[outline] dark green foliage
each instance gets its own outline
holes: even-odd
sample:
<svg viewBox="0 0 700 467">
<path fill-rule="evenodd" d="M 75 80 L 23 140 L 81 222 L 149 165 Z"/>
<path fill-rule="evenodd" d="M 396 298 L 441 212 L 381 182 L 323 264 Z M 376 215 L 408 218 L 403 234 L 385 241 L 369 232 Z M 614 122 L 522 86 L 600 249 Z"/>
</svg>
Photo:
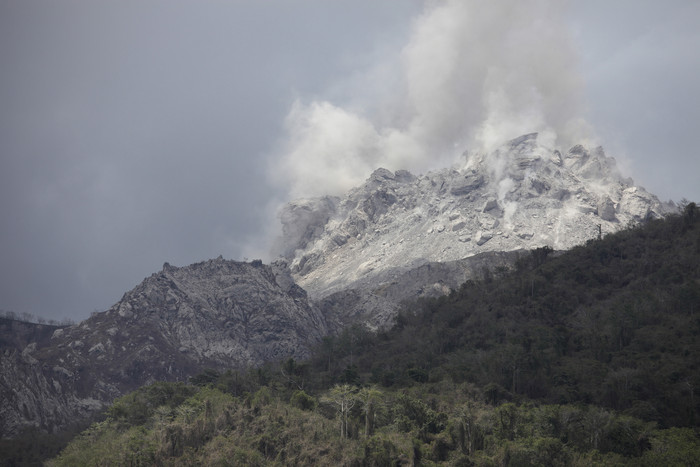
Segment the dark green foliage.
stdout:
<svg viewBox="0 0 700 467">
<path fill-rule="evenodd" d="M 210 387 L 194 388 L 194 394 L 177 405 L 168 401 L 153 412 L 143 424 L 130 424 L 109 418 L 85 431 L 50 465 L 222 465 L 234 464 L 257 465 L 432 465 L 667 465 L 666 459 L 681 465 L 693 465 L 700 460 L 700 439 L 695 429 L 659 430 L 651 423 L 593 406 L 515 404 L 508 402 L 493 407 L 474 400 L 467 386 L 426 384 L 407 390 L 385 392 L 368 388 L 348 388 L 347 398 L 356 400 L 358 410 L 346 412 L 347 435 L 339 434 L 336 413 L 296 408 L 297 400 L 315 400 L 312 396 L 296 390 L 289 404 L 279 398 L 280 392 L 264 386 L 253 396 L 250 404 Z M 369 413 L 363 408 L 370 399 L 377 407 L 375 434 L 360 436 L 363 419 Z M 338 386 L 323 393 L 332 398 L 338 394 Z"/>
<path fill-rule="evenodd" d="M 43 465 L 44 460 L 57 455 L 71 440 L 75 436 L 87 427 L 90 423 L 82 423 L 71 428 L 55 434 L 50 434 L 43 432 L 36 428 L 32 427 L 25 428 L 16 438 L 0 440 L 0 465 L 7 466 L 38 466 Z"/>
<path fill-rule="evenodd" d="M 695 248 L 700 238 L 699 208 L 689 202 L 680 214 L 615 234 L 555 256 L 549 247 L 540 248 L 521 258 L 514 272 L 488 276 L 488 280 L 466 282 L 458 291 L 436 300 L 422 300 L 405 308 L 397 318 L 395 329 L 372 337 L 358 336 L 358 330 L 349 330 L 340 338 L 327 338 L 323 348 L 333 356 L 312 359 L 313 370 L 326 382 L 348 381 L 347 366 L 352 362 L 354 383 L 374 382 L 386 387 L 404 387 L 445 378 L 480 385 L 485 400 L 492 404 L 525 398 L 560 404 L 579 402 L 596 404 L 666 426 L 694 426 L 700 419 L 700 407 L 694 389 L 700 386 L 700 248 Z M 362 346 L 349 344 L 362 341 Z"/>
<path fill-rule="evenodd" d="M 236 370 L 228 370 L 220 375 L 215 384 L 216 388 L 224 392 L 231 394 L 235 396 L 239 396 L 256 391 L 259 386 L 254 380 L 250 371 L 247 373 L 243 373 Z"/>
<path fill-rule="evenodd" d="M 181 465 L 553 465 L 700 465 L 699 406 L 696 388 L 700 386 L 700 210 L 689 202 L 681 214 L 600 239 L 559 255 L 544 247 L 522 257 L 515 270 L 484 274 L 484 281 L 470 281 L 448 296 L 406 305 L 393 329 L 375 335 L 360 326 L 347 329 L 339 336 L 325 338 L 308 363 L 291 359 L 244 372 L 205 371 L 191 380 L 196 386 L 160 384 L 141 389 L 114 402 L 107 420 L 81 435 L 57 461 L 58 465 L 99 462 Z M 338 410 L 338 388 L 344 388 L 342 410 Z"/>
<path fill-rule="evenodd" d="M 117 399 L 107 411 L 108 417 L 124 425 L 130 426 L 143 424 L 152 416 L 155 409 L 161 406 L 165 406 L 172 408 L 179 406 L 183 401 L 195 393 L 196 389 L 183 383 L 172 383 L 158 382 L 151 385 L 142 387 L 131 393 Z"/>
<path fill-rule="evenodd" d="M 205 369 L 203 372 L 190 378 L 190 383 L 196 386 L 204 386 L 218 381 L 221 376 L 219 372 L 213 369 Z"/>
<path fill-rule="evenodd" d="M 316 406 L 316 400 L 312 397 L 307 394 L 302 390 L 296 390 L 290 399 L 290 404 L 302 410 L 313 410 Z"/>
<path fill-rule="evenodd" d="M 650 437 L 650 449 L 645 452 L 640 461 L 640 465 L 652 467 L 662 465 L 685 465 L 687 466 L 700 464 L 700 434 L 697 430 L 693 430 L 685 428 L 673 428 L 666 430 L 654 433 Z"/>
<path fill-rule="evenodd" d="M 362 466 L 373 467 L 379 467 L 395 465 L 399 463 L 399 449 L 389 440 L 378 436 L 374 436 L 367 440 L 364 449 L 364 457 L 362 460 Z"/>
<path fill-rule="evenodd" d="M 410 367 L 407 371 L 407 375 L 413 380 L 420 383 L 427 382 L 428 380 L 428 372 L 420 368 Z"/>
</svg>

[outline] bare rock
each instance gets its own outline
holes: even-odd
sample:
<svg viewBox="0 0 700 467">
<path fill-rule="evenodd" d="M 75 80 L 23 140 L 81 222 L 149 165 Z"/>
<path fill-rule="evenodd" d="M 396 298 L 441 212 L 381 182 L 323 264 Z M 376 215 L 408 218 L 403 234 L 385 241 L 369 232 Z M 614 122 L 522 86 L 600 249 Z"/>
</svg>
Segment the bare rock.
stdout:
<svg viewBox="0 0 700 467">
<path fill-rule="evenodd" d="M 483 185 L 485 180 L 483 175 L 479 174 L 469 174 L 454 181 L 451 187 L 450 191 L 452 195 L 457 196 L 463 196 L 477 189 Z"/>
<path fill-rule="evenodd" d="M 616 216 L 615 203 L 607 196 L 602 198 L 598 204 L 597 208 L 597 212 L 600 218 L 606 221 L 612 222 L 616 220 Z"/>
<path fill-rule="evenodd" d="M 493 238 L 493 234 L 490 232 L 478 231 L 475 238 L 476 239 L 476 243 L 479 247 L 480 246 L 484 244 Z"/>
<path fill-rule="evenodd" d="M 452 226 L 451 230 L 455 232 L 460 230 L 466 227 L 466 221 L 462 220 L 459 221 L 454 223 Z"/>
<path fill-rule="evenodd" d="M 513 139 L 489 154 L 467 153 L 463 164 L 416 177 L 406 173 L 394 173 L 381 169 L 372 174 L 365 183 L 333 201 L 333 217 L 323 225 L 318 224 L 313 242 L 298 242 L 298 249 L 282 251 L 298 284 L 306 290 L 312 300 L 318 300 L 340 291 L 356 288 L 368 281 L 374 288 L 382 286 L 381 280 L 391 281 L 386 271 L 406 272 L 427 263 L 455 261 L 484 252 L 509 251 L 547 246 L 557 249 L 567 249 L 598 236 L 598 224 L 607 232 L 614 232 L 629 224 L 665 214 L 669 210 L 658 199 L 619 174 L 615 162 L 599 148 L 590 149 L 578 144 L 567 151 L 541 146 L 535 133 Z"/>
<path fill-rule="evenodd" d="M 7 437 L 14 435 L 24 426 L 32 425 L 47 431 L 54 431 L 103 408 L 116 397 L 152 381 L 184 381 L 205 368 L 229 369 L 289 358 L 303 358 L 309 355 L 309 349 L 328 332 L 325 320 L 319 309 L 308 301 L 306 292 L 294 282 L 284 261 L 268 267 L 258 260 L 251 263 L 227 261 L 220 258 L 179 268 L 168 265 L 143 281 L 107 311 L 95 314 L 79 325 L 68 327 L 44 327 L 44 335 L 34 330 L 26 340 L 0 339 L 11 344 L 0 353 L 0 435 Z M 18 333 L 0 328 L 1 337 Z"/>
<path fill-rule="evenodd" d="M 487 212 L 492 210 L 496 208 L 498 208 L 498 203 L 496 199 L 489 199 L 484 205 L 482 209 L 482 212 Z"/>
</svg>

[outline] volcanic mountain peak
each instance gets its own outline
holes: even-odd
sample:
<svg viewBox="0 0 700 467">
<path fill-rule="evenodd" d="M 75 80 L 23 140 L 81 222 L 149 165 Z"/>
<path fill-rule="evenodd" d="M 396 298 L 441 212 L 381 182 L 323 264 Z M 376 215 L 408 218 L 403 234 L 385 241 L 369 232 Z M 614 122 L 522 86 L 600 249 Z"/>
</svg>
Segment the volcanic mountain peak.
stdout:
<svg viewBox="0 0 700 467">
<path fill-rule="evenodd" d="M 547 245 L 555 249 L 567 249 L 603 234 L 619 230 L 627 225 L 662 215 L 670 209 L 653 195 L 620 176 L 614 159 L 607 157 L 601 147 L 590 150 L 579 144 L 565 153 L 538 144 L 537 133 L 517 137 L 490 154 L 466 153 L 466 162 L 460 166 L 416 176 L 404 171 L 376 170 L 363 185 L 351 190 L 343 197 L 324 197 L 290 202 L 281 213 L 285 242 L 283 253 L 290 265 L 294 278 L 315 299 L 364 282 L 377 284 L 377 277 L 390 281 L 386 271 L 398 274 L 429 262 L 449 262 L 485 252 L 530 249 Z"/>
</svg>

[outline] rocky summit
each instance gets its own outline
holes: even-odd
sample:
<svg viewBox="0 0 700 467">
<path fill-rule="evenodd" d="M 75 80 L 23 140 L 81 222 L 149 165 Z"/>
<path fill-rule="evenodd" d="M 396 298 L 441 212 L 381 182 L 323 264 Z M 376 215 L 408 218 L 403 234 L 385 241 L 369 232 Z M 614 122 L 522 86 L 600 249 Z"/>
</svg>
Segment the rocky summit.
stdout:
<svg viewBox="0 0 700 467">
<path fill-rule="evenodd" d="M 4 437 L 13 436 L 23 425 L 31 424 L 52 432 L 95 412 L 118 396 L 147 383 L 165 380 L 185 380 L 207 368 L 224 369 L 256 365 L 289 357 L 302 358 L 308 355 L 309 348 L 326 334 L 325 322 L 317 308 L 308 302 L 305 291 L 296 285 L 285 269 L 264 265 L 259 261 L 248 263 L 229 261 L 220 258 L 179 268 L 166 263 L 161 271 L 147 278 L 107 311 L 95 314 L 78 325 L 56 328 L 47 336 L 48 325 L 30 332 L 44 337 L 36 339 L 30 337 L 9 339 L 19 325 L 8 321 L 1 330 L 8 336 L 1 336 L 0 362 L 0 434 Z"/>
<path fill-rule="evenodd" d="M 538 134 L 533 133 L 513 139 L 492 153 L 465 153 L 465 160 L 460 166 L 416 176 L 406 171 L 376 170 L 363 185 L 352 190 L 343 197 L 322 197 L 291 202 L 282 210 L 283 238 L 282 255 L 286 258 L 294 278 L 314 298 L 319 299 L 347 289 L 378 290 L 397 281 L 409 271 L 430 263 L 446 263 L 489 252 L 524 250 L 545 246 L 560 250 L 567 249 L 591 239 L 664 214 L 673 208 L 620 175 L 614 159 L 606 156 L 601 148 L 589 149 L 578 144 L 565 152 L 538 144 Z"/>
<path fill-rule="evenodd" d="M 324 197 L 291 202 L 282 210 L 282 258 L 271 265 L 214 259 L 184 267 L 167 265 L 127 293 L 113 307 L 74 326 L 56 327 L 0 321 L 0 437 L 11 437 L 28 424 L 53 432 L 96 412 L 117 397 L 149 382 L 186 380 L 206 368 L 227 369 L 308 356 L 310 348 L 324 336 L 357 322 L 376 330 L 391 325 L 403 300 L 443 294 L 485 271 L 507 268 L 526 250 L 544 246 L 561 250 L 664 214 L 672 208 L 619 174 L 615 161 L 601 150 L 575 146 L 565 152 L 541 145 L 535 133 L 512 140 L 491 154 L 467 153 L 461 166 L 416 176 L 406 171 L 376 170 L 363 185 L 340 197 Z"/>
</svg>

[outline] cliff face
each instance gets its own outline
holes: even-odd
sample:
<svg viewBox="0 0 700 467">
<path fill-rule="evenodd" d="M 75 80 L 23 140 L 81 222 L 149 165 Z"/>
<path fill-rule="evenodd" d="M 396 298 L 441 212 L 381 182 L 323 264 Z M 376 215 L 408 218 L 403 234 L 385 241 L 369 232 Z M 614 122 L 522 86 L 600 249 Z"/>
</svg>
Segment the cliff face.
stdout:
<svg viewBox="0 0 700 467">
<path fill-rule="evenodd" d="M 457 167 L 415 176 L 405 171 L 376 170 L 366 182 L 343 197 L 328 197 L 296 201 L 288 204 L 282 214 L 285 242 L 282 251 L 298 284 L 308 291 L 312 298 L 322 298 L 347 289 L 372 287 L 377 289 L 400 278 L 405 272 L 432 262 L 446 263 L 488 252 L 523 250 L 546 246 L 556 249 L 567 249 L 596 237 L 663 214 L 669 209 L 653 195 L 620 176 L 613 158 L 606 157 L 601 147 L 591 150 L 579 145 L 564 153 L 538 144 L 537 134 L 529 134 L 512 140 L 491 154 L 466 154 L 465 162 Z"/>
<path fill-rule="evenodd" d="M 55 329 L 50 338 L 32 342 L 21 348 L 7 344 L 0 358 L 0 388 L 2 395 L 0 406 L 0 434 L 5 437 L 15 434 L 21 426 L 29 423 L 51 430 L 59 429 L 71 421 L 93 413 L 123 393 L 157 380 L 184 380 L 208 367 L 224 369 L 307 356 L 309 348 L 326 333 L 326 324 L 318 309 L 309 303 L 305 292 L 294 283 L 283 268 L 264 265 L 260 262 L 244 263 L 216 259 L 179 268 L 166 264 L 161 271 L 146 279 L 106 312 L 96 314 L 76 326 Z"/>
</svg>

